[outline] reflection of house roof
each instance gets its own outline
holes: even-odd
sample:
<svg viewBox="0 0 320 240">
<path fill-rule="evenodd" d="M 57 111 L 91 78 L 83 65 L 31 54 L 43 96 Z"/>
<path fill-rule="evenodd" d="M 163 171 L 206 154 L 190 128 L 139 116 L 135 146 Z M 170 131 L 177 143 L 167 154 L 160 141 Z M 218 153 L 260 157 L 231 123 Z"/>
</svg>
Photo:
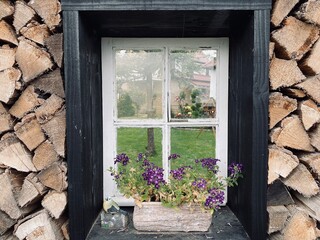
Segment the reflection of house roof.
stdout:
<svg viewBox="0 0 320 240">
<path fill-rule="evenodd" d="M 193 75 L 193 79 L 191 79 L 192 84 L 196 85 L 194 86 L 203 87 L 210 87 L 210 83 L 211 77 L 209 75 L 195 74 Z"/>
</svg>

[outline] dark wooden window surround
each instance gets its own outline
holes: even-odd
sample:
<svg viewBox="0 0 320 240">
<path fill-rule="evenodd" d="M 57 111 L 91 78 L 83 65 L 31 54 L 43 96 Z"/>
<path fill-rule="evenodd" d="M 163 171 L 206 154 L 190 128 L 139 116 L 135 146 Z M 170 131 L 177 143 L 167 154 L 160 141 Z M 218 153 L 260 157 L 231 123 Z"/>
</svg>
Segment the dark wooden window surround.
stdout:
<svg viewBox="0 0 320 240">
<path fill-rule="evenodd" d="M 100 41 L 102 37 L 230 37 L 229 92 L 228 154 L 230 161 L 241 161 L 245 167 L 245 177 L 238 188 L 229 190 L 228 205 L 237 216 L 252 239 L 266 239 L 267 222 L 266 205 L 268 142 L 268 97 L 269 93 L 268 62 L 269 31 L 271 0 L 203 0 L 199 1 L 189 0 L 180 1 L 164 0 L 62 0 L 64 37 L 64 66 L 67 112 L 67 152 L 69 189 L 68 196 L 71 238 L 76 240 L 85 239 L 102 207 L 103 193 L 103 186 L 102 133 L 103 121 L 102 117 L 101 64 L 101 54 Z"/>
</svg>

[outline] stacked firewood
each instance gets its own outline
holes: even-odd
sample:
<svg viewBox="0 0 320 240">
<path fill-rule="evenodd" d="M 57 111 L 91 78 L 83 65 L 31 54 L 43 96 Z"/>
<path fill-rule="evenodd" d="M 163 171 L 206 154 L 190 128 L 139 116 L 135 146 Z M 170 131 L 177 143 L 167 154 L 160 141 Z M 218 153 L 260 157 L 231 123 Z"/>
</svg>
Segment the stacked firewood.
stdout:
<svg viewBox="0 0 320 240">
<path fill-rule="evenodd" d="M 22 1 L 0 0 L 0 239 L 68 239 L 66 207 L 67 203 L 67 168 L 65 160 L 65 98 L 62 76 L 62 48 L 61 7 L 59 0 L 32 0 Z"/>
<path fill-rule="evenodd" d="M 308 240 L 315 239 L 320 236 L 317 224 L 320 219 L 320 190 L 319 186 L 320 172 L 320 37 L 320 1 L 311 0 L 307 1 L 291 0 L 275 0 L 273 7 L 271 17 L 270 70 L 270 83 L 269 122 L 270 136 L 268 172 L 268 206 L 269 222 L 268 231 L 270 239 L 301 240 Z"/>
</svg>

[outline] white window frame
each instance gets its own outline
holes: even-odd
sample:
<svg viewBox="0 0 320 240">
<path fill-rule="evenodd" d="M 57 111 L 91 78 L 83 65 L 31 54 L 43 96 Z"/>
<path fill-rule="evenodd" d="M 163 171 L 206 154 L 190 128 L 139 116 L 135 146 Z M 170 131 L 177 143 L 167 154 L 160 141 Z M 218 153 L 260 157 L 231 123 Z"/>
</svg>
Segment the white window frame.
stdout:
<svg viewBox="0 0 320 240">
<path fill-rule="evenodd" d="M 104 172 L 103 177 L 104 193 L 104 197 L 108 197 L 112 196 L 119 205 L 126 206 L 134 205 L 132 199 L 128 199 L 118 196 L 114 196 L 116 189 L 116 185 L 107 169 L 111 166 L 113 167 L 114 158 L 116 154 L 116 127 L 161 127 L 163 135 L 163 154 L 163 167 L 165 170 L 165 176 L 167 179 L 169 170 L 168 155 L 170 143 L 170 127 L 205 126 L 216 127 L 216 158 L 220 159 L 219 165 L 221 176 L 227 176 L 227 166 L 228 158 L 227 154 L 228 136 L 228 82 L 229 42 L 229 38 L 183 38 L 181 39 L 173 38 L 101 38 L 102 60 L 102 80 L 103 114 L 103 162 Z M 165 55 L 164 65 L 168 67 L 168 49 L 195 49 L 200 48 L 207 49 L 209 48 L 217 50 L 217 63 L 216 74 L 218 80 L 216 87 L 216 117 L 212 119 L 191 119 L 181 122 L 175 122 L 165 121 L 165 116 L 161 119 L 145 119 L 136 121 L 132 120 L 116 119 L 116 114 L 114 110 L 116 98 L 115 93 L 114 72 L 114 61 L 113 48 L 120 49 L 133 48 L 150 49 L 165 49 Z M 164 84 L 163 89 L 163 112 L 167 113 L 169 107 L 167 103 L 169 97 L 167 93 L 169 93 L 168 84 Z M 164 79 L 165 83 L 169 78 L 169 71 L 165 71 Z M 226 196 L 224 204 L 227 202 Z"/>
</svg>

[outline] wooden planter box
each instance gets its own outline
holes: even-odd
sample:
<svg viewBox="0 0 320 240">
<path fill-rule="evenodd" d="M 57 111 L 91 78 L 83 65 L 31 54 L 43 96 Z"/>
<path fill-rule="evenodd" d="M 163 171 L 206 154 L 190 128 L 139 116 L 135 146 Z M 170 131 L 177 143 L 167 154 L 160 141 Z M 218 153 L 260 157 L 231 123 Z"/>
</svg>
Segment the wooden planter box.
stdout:
<svg viewBox="0 0 320 240">
<path fill-rule="evenodd" d="M 143 202 L 141 209 L 137 206 L 134 207 L 133 218 L 133 223 L 136 230 L 143 231 L 157 231 L 174 232 L 178 231 L 189 232 L 201 232 L 208 231 L 212 221 L 212 215 L 210 212 L 201 210 L 200 206 L 194 206 L 191 210 L 188 206 L 183 206 L 178 209 L 169 208 L 165 207 L 159 202 Z"/>
</svg>

